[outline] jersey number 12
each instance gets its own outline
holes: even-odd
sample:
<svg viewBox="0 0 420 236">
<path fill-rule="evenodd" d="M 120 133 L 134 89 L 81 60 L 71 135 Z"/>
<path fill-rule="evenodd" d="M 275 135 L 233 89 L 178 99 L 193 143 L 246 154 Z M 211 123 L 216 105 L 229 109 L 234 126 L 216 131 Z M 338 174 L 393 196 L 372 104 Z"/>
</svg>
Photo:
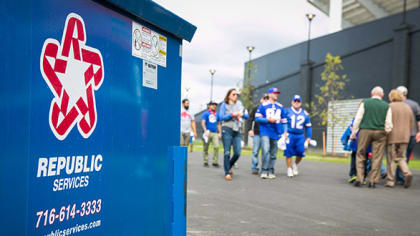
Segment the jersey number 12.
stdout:
<svg viewBox="0 0 420 236">
<path fill-rule="evenodd" d="M 291 128 L 302 129 L 303 129 L 303 124 L 305 120 L 305 117 L 301 115 L 300 115 L 296 117 L 296 115 L 292 115 L 294 116 L 291 116 Z"/>
</svg>

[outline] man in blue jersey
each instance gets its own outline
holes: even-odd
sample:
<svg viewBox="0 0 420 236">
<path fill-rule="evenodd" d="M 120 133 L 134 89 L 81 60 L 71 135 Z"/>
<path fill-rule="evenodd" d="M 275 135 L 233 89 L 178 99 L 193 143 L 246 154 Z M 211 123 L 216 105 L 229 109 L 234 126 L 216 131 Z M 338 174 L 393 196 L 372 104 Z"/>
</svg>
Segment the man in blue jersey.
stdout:
<svg viewBox="0 0 420 236">
<path fill-rule="evenodd" d="M 215 167 L 219 167 L 218 161 L 219 145 L 219 138 L 221 138 L 221 126 L 219 122 L 217 113 L 216 112 L 217 103 L 211 101 L 208 105 L 208 110 L 204 112 L 201 118 L 201 124 L 204 132 L 203 136 L 204 142 L 203 157 L 204 163 L 204 167 L 209 167 L 208 160 L 208 150 L 211 143 L 213 143 L 214 152 L 212 165 Z"/>
<path fill-rule="evenodd" d="M 298 175 L 298 170 L 297 166 L 305 155 L 305 146 L 307 147 L 311 138 L 312 132 L 312 126 L 309 115 L 305 110 L 301 108 L 302 103 L 302 99 L 299 95 L 295 95 L 291 101 L 292 107 L 286 109 L 287 125 L 287 131 L 288 135 L 286 143 L 286 149 L 284 152 L 284 156 L 286 157 L 287 171 L 287 176 L 292 177 Z M 293 156 L 297 156 L 294 164 L 292 158 Z M 306 132 L 306 138 L 305 135 L 305 130 Z"/>
<path fill-rule="evenodd" d="M 255 121 L 255 115 L 258 109 L 259 105 L 267 101 L 268 99 L 268 94 L 263 94 L 265 95 L 260 98 L 260 103 L 252 109 L 251 114 L 250 112 L 250 117 L 247 123 L 247 130 L 249 130 L 248 135 L 252 138 L 253 142 L 252 149 L 252 166 L 251 168 L 252 174 L 259 175 L 258 160 L 258 156 L 261 148 L 260 135 L 260 127 L 259 129 L 260 124 L 259 123 Z"/>
<path fill-rule="evenodd" d="M 284 126 L 286 121 L 283 106 L 277 102 L 278 95 L 281 92 L 276 88 L 270 88 L 268 91 L 269 100 L 260 104 L 255 115 L 255 121 L 260 123 L 260 134 L 262 150 L 262 160 L 261 179 L 272 179 L 276 178 L 274 171 L 274 167 L 277 156 L 277 152 L 278 148 L 277 143 L 280 137 L 284 132 Z"/>
</svg>

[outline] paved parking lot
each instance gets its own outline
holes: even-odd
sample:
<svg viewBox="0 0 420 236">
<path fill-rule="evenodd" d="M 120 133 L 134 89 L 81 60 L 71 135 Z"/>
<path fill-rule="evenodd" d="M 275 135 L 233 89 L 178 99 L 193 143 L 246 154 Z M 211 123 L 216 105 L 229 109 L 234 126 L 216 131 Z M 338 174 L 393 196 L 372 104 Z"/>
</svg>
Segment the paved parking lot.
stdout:
<svg viewBox="0 0 420 236">
<path fill-rule="evenodd" d="M 276 164 L 276 173 L 278 177 L 274 180 L 262 180 L 258 176 L 250 174 L 250 157 L 241 157 L 238 163 L 240 169 L 234 169 L 234 177 L 233 181 L 228 182 L 223 179 L 223 168 L 203 168 L 201 152 L 189 153 L 188 176 L 188 202 L 187 235 L 230 235 L 234 236 L 241 235 L 245 236 L 270 235 L 398 235 L 420 235 L 420 171 L 413 171 L 414 177 L 412 188 L 405 189 L 401 186 L 391 189 L 386 188 L 381 184 L 375 189 L 370 189 L 365 186 L 361 188 L 356 188 L 347 183 L 348 165 L 344 164 L 304 161 L 300 167 L 300 175 L 292 179 L 286 177 L 284 159 L 279 159 Z M 221 158 L 218 163 L 223 163 Z"/>
</svg>

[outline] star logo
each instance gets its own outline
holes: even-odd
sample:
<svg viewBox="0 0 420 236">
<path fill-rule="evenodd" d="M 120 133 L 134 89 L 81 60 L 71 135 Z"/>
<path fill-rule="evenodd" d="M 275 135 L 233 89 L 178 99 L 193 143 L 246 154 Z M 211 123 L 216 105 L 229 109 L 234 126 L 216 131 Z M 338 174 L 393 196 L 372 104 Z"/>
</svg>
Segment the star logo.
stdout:
<svg viewBox="0 0 420 236">
<path fill-rule="evenodd" d="M 70 13 L 67 17 L 62 37 L 61 44 L 55 39 L 49 38 L 45 40 L 42 50 L 40 60 L 40 67 L 42 75 L 44 79 L 54 96 L 51 102 L 49 116 L 49 121 L 50 127 L 57 139 L 64 140 L 76 124 L 80 133 L 84 138 L 88 138 L 95 129 L 97 121 L 97 114 L 95 96 L 94 92 L 98 90 L 103 82 L 104 74 L 104 70 L 102 56 L 99 50 L 86 45 L 87 40 L 85 26 L 83 19 L 78 15 L 74 13 Z"/>
</svg>

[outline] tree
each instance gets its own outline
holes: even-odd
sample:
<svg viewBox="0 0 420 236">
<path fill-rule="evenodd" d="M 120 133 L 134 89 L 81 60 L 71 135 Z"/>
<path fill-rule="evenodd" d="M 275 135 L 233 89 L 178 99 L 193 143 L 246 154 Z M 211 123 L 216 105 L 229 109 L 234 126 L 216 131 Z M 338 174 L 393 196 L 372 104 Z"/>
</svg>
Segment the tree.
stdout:
<svg viewBox="0 0 420 236">
<path fill-rule="evenodd" d="M 253 93 L 255 88 L 252 84 L 252 81 L 256 72 L 255 68 L 256 68 L 251 58 L 248 62 L 248 64 L 244 79 L 242 88 L 240 90 L 240 97 L 242 102 L 244 106 L 247 110 L 250 113 L 254 105 L 253 100 Z M 245 145 L 248 145 L 248 134 L 244 135 L 244 139 Z M 243 128 L 245 133 L 248 130 L 245 130 L 245 125 Z"/>
<path fill-rule="evenodd" d="M 334 130 L 337 125 L 343 125 L 348 119 L 348 117 L 343 117 L 337 116 L 337 109 L 339 108 L 335 103 L 340 100 L 344 99 L 342 91 L 344 90 L 345 86 L 348 81 L 347 74 L 341 74 L 341 72 L 344 68 L 341 63 L 342 63 L 340 56 L 332 56 L 329 52 L 326 56 L 324 70 L 321 75 L 321 79 L 323 84 L 319 86 L 319 94 L 315 95 L 316 103 L 312 101 L 310 105 L 310 109 L 311 115 L 319 118 L 320 125 Z M 335 145 L 337 137 L 334 132 L 331 135 L 333 143 L 333 155 L 335 155 Z"/>
<path fill-rule="evenodd" d="M 241 100 L 245 108 L 249 111 L 253 108 L 254 104 L 253 103 L 253 92 L 255 88 L 252 84 L 252 81 L 255 74 L 255 66 L 252 60 L 249 60 L 243 83 L 243 85 L 240 91 Z"/>
</svg>

